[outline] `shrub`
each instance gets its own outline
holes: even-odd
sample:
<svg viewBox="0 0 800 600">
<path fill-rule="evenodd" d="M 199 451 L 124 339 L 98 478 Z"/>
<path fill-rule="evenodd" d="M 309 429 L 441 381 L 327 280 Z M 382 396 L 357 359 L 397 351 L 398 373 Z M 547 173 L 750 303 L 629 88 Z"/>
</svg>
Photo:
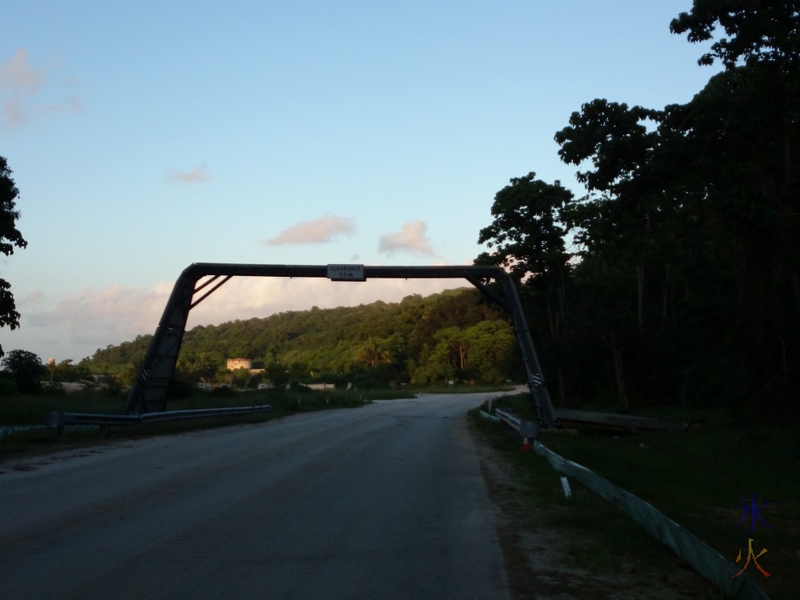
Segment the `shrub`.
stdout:
<svg viewBox="0 0 800 600">
<path fill-rule="evenodd" d="M 40 358 L 35 354 L 31 352 L 23 350 L 12 350 L 3 358 L 2 365 L 8 371 L 14 374 L 15 379 L 18 391 L 24 394 L 40 392 L 40 379 L 45 370 L 45 368 Z"/>
<path fill-rule="evenodd" d="M 171 400 L 187 398 L 192 395 L 194 390 L 190 384 L 176 379 L 172 379 L 169 384 L 167 395 L 167 399 L 173 399 Z"/>
</svg>

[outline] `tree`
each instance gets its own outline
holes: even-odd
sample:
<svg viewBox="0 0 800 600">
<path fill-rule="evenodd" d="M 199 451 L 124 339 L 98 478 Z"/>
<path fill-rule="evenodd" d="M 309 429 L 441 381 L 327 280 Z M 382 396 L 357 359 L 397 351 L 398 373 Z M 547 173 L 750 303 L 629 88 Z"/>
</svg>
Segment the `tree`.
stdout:
<svg viewBox="0 0 800 600">
<path fill-rule="evenodd" d="M 746 2 L 742 0 L 694 0 L 692 10 L 681 14 L 670 23 L 672 33 L 680 34 L 687 33 L 688 42 L 704 42 L 713 39 L 717 25 L 724 29 L 726 36 L 714 42 L 709 52 L 701 56 L 697 63 L 710 66 L 717 58 L 729 69 L 743 63 L 749 66 L 755 63 L 771 62 L 785 66 L 797 66 L 800 61 L 800 0 L 761 0 Z"/>
<path fill-rule="evenodd" d="M 535 178 L 535 173 L 531 172 L 524 177 L 511 179 L 510 184 L 497 193 L 491 210 L 494 220 L 491 225 L 481 230 L 478 243 L 485 243 L 494 250 L 489 253 L 482 253 L 475 262 L 479 264 L 495 264 L 507 268 L 515 279 L 536 289 L 545 300 L 553 339 L 558 340 L 565 315 L 564 296 L 570 256 L 566 251 L 565 240 L 566 230 L 561 219 L 561 212 L 573 202 L 573 194 L 557 181 L 552 185 Z"/>
<path fill-rule="evenodd" d="M 87 366 L 83 364 L 74 365 L 72 359 L 66 359 L 49 367 L 52 381 L 63 382 L 73 382 L 89 378 L 91 373 Z"/>
<path fill-rule="evenodd" d="M 7 256 L 13 254 L 15 248 L 25 248 L 28 244 L 16 227 L 16 222 L 20 215 L 16 208 L 15 201 L 20 194 L 11 176 L 12 172 L 8 167 L 6 159 L 0 155 L 0 252 Z M 10 284 L 0 277 L 0 327 L 8 326 L 12 330 L 18 328 L 20 315 L 17 311 L 13 295 L 10 290 Z M 0 346 L 0 357 L 4 356 L 2 346 Z"/>
<path fill-rule="evenodd" d="M 590 161 L 593 168 L 578 172 L 577 177 L 590 193 L 584 201 L 566 208 L 562 217 L 577 232 L 574 240 L 584 248 L 583 256 L 602 254 L 608 259 L 635 265 L 636 314 L 640 331 L 645 327 L 645 297 L 649 257 L 660 230 L 671 229 L 675 202 L 668 192 L 673 178 L 661 156 L 671 138 L 661 127 L 665 112 L 597 99 L 583 105 L 580 112 L 572 113 L 567 127 L 556 133 L 555 138 L 560 147 L 559 155 L 565 163 L 581 166 Z"/>
<path fill-rule="evenodd" d="M 234 379 L 243 383 L 242 387 L 246 390 L 252 376 L 250 370 L 244 367 L 241 367 L 234 370 L 233 373 Z"/>
<path fill-rule="evenodd" d="M 475 379 L 483 383 L 501 383 L 512 376 L 515 370 L 514 363 L 518 361 L 519 356 L 515 353 L 516 345 L 516 338 L 512 326 L 505 321 L 499 320 L 487 321 L 478 323 L 466 329 L 465 333 L 469 343 L 469 354 L 465 369 L 470 379 Z"/>
<path fill-rule="evenodd" d="M 286 383 L 289 378 L 287 374 L 287 369 L 279 362 L 275 360 L 265 361 L 264 376 L 276 386 L 281 386 Z"/>
<path fill-rule="evenodd" d="M 530 276 L 550 279 L 559 277 L 569 257 L 565 249 L 564 236 L 566 232 L 559 219 L 559 211 L 573 200 L 573 194 L 557 181 L 553 184 L 535 179 L 536 173 L 530 172 L 524 177 L 511 179 L 510 184 L 496 194 L 491 212 L 494 218 L 493 223 L 480 231 L 478 243 L 494 248 L 493 253 L 483 253 L 476 262 L 483 264 L 495 264 L 505 266 L 519 282 Z"/>
<path fill-rule="evenodd" d="M 800 0 L 760 0 L 756 3 L 731 0 L 695 0 L 691 12 L 681 14 L 670 23 L 673 33 L 686 34 L 689 42 L 715 41 L 697 63 L 708 66 L 719 59 L 726 71 L 715 76 L 688 106 L 680 121 L 687 135 L 698 147 L 697 159 L 686 169 L 705 176 L 702 198 L 707 204 L 716 233 L 725 232 L 726 268 L 735 289 L 734 304 L 737 312 L 734 322 L 739 338 L 749 340 L 740 353 L 741 372 L 750 380 L 746 386 L 753 407 L 763 407 L 764 401 L 781 402 L 795 398 L 800 387 L 800 200 L 800 163 L 797 159 L 800 130 Z"/>
<path fill-rule="evenodd" d="M 385 341 L 377 339 L 373 337 L 369 337 L 358 350 L 356 354 L 356 360 L 368 366 L 372 371 L 383 365 L 390 364 L 393 359 L 391 353 L 386 347 Z"/>
<path fill-rule="evenodd" d="M 796 158 L 800 135 L 800 0 L 763 0 L 745 3 L 740 0 L 695 0 L 691 12 L 681 14 L 670 23 L 671 32 L 685 34 L 690 42 L 710 41 L 719 28 L 725 32 L 697 62 L 707 66 L 718 60 L 726 67 L 692 101 L 683 119 L 684 129 L 702 146 L 706 156 L 715 158 L 697 166 L 708 174 L 706 193 L 729 218 L 727 225 L 737 237 L 737 244 L 750 246 L 744 252 L 747 257 L 759 257 L 753 268 L 771 274 L 772 280 L 787 282 L 795 307 L 800 305 L 800 268 L 798 238 L 800 231 L 800 202 L 797 191 L 800 180 L 800 165 Z M 770 295 L 775 296 L 774 285 L 766 285 Z"/>
<path fill-rule="evenodd" d="M 207 352 L 203 351 L 196 354 L 192 354 L 184 352 L 179 357 L 177 365 L 178 369 L 188 378 L 194 380 L 200 380 L 206 382 L 211 381 L 219 368 L 224 364 L 224 360 L 220 354 L 215 352 Z"/>
<path fill-rule="evenodd" d="M 800 132 L 800 0 L 695 0 L 691 11 L 671 21 L 673 33 L 686 33 L 690 42 L 715 40 L 698 62 L 705 66 L 720 60 L 724 67 L 689 103 L 656 110 L 597 99 L 582 106 L 556 136 L 562 160 L 581 169 L 577 175 L 590 195 L 562 211 L 562 218 L 575 229 L 582 262 L 572 271 L 576 291 L 570 306 L 575 324 L 579 315 L 611 347 L 620 396 L 625 398 L 629 366 L 638 370 L 638 395 L 652 398 L 667 381 L 681 390 L 692 373 L 700 373 L 706 393 L 763 406 L 763 400 L 782 402 L 796 396 L 800 378 L 800 238 L 800 165 L 796 158 Z"/>
<path fill-rule="evenodd" d="M 23 350 L 12 350 L 3 358 L 2 363 L 4 369 L 14 374 L 19 393 L 35 393 L 40 388 L 40 378 L 46 371 L 45 367 L 40 358 L 35 354 L 31 352 Z"/>
<path fill-rule="evenodd" d="M 557 181 L 551 184 L 535 178 L 535 173 L 531 172 L 524 177 L 511 179 L 510 184 L 496 194 L 491 211 L 494 219 L 491 225 L 481 230 L 478 243 L 486 243 L 493 251 L 480 254 L 475 262 L 479 264 L 496 264 L 508 269 L 513 277 L 525 285 L 521 295 L 528 305 L 529 312 L 539 314 L 544 313 L 552 345 L 562 402 L 567 402 L 562 361 L 560 357 L 567 316 L 566 294 L 570 276 L 570 255 L 566 249 L 565 238 L 567 231 L 562 215 L 574 202 L 574 195 Z M 538 321 L 533 314 L 529 314 L 529 321 Z"/>
<path fill-rule="evenodd" d="M 674 135 L 662 126 L 666 112 L 596 98 L 571 115 L 569 125 L 555 134 L 561 160 L 583 169 L 576 176 L 590 194 L 562 210 L 562 218 L 574 230 L 581 260 L 574 272 L 577 292 L 572 298 L 573 332 L 585 348 L 587 336 L 598 337 L 611 354 L 618 396 L 623 407 L 630 405 L 625 355 L 640 355 L 642 340 L 654 322 L 663 327 L 666 316 L 662 308 L 672 270 L 670 240 L 680 228 L 676 227 L 675 177 L 665 156 L 672 152 Z"/>
<path fill-rule="evenodd" d="M 463 328 L 457 327 L 448 327 L 437 332 L 435 336 L 437 343 L 430 357 L 430 361 L 434 367 L 436 374 L 442 377 L 464 379 L 470 348 L 470 341 Z"/>
</svg>

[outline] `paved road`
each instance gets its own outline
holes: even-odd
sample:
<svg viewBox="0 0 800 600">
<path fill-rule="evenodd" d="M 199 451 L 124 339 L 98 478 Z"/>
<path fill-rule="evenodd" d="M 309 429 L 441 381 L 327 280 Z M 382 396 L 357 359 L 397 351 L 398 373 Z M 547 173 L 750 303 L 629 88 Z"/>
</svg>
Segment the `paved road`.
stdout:
<svg viewBox="0 0 800 600">
<path fill-rule="evenodd" d="M 482 402 L 483 396 L 428 396 L 417 399 L 376 403 L 360 409 L 311 413 L 268 423 L 138 441 L 0 464 L 0 600 L 114 599 L 353 599 L 509 599 L 507 580 L 494 523 L 495 514 L 481 476 L 477 454 L 465 424 L 464 412 Z"/>
</svg>

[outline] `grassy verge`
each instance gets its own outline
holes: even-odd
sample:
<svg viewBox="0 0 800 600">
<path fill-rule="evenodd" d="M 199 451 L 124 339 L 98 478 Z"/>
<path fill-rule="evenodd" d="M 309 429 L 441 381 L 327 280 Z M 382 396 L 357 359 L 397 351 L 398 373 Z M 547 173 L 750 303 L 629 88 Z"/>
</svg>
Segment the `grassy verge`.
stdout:
<svg viewBox="0 0 800 600">
<path fill-rule="evenodd" d="M 774 600 L 795 598 L 800 585 L 800 574 L 796 568 L 800 555 L 800 442 L 798 427 L 738 426 L 725 412 L 638 411 L 640 415 L 689 421 L 703 419 L 705 425 L 696 431 L 619 435 L 580 430 L 574 435 L 543 433 L 540 441 L 557 453 L 587 467 L 648 502 L 716 549 L 721 555 L 734 563 L 741 549 L 743 566 L 748 552 L 748 539 L 752 538 L 755 553 L 766 547 L 768 552 L 759 558 L 759 565 L 771 574 L 767 579 L 750 563 L 746 573 Z M 548 516 L 551 525 L 578 533 L 586 542 L 577 546 L 567 559 L 580 566 L 596 572 L 624 567 L 630 561 L 644 565 L 664 559 L 661 548 L 617 510 L 574 483 L 572 502 L 564 500 L 558 476 L 539 456 L 520 454 L 518 441 L 501 427 L 479 422 L 475 425 L 503 446 L 531 500 L 539 505 L 557 507 Z M 751 513 L 740 523 L 754 493 L 764 521 L 771 529 L 757 519 L 751 532 Z M 524 399 L 510 399 L 523 412 L 527 407 Z"/>
</svg>

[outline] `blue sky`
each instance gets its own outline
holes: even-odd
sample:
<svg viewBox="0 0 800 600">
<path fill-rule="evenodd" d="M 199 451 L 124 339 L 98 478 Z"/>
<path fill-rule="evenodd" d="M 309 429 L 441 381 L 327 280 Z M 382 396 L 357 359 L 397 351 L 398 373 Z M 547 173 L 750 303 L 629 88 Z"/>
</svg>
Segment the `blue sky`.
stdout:
<svg viewBox="0 0 800 600">
<path fill-rule="evenodd" d="M 510 179 L 534 171 L 545 181 L 559 180 L 580 195 L 573 168 L 559 163 L 554 135 L 581 104 L 598 98 L 656 107 L 689 100 L 715 71 L 695 64 L 704 49 L 668 32 L 670 19 L 691 8 L 691 0 L 407 1 L 133 2 L 5 0 L 0 51 L 0 156 L 6 157 L 20 192 L 18 225 L 30 246 L 0 261 L 0 276 L 10 282 L 22 317 L 20 330 L 0 329 L 3 349 L 23 348 L 46 358 L 79 360 L 100 348 L 154 331 L 175 278 L 192 262 L 319 264 L 347 262 L 390 265 L 469 264 L 482 249 L 476 242 L 480 229 L 490 224 L 492 198 Z M 192 313 L 190 325 L 264 316 L 281 311 L 398 300 L 410 293 L 431 293 L 442 289 L 442 282 L 372 282 L 352 284 L 294 280 L 233 280 Z"/>
</svg>

